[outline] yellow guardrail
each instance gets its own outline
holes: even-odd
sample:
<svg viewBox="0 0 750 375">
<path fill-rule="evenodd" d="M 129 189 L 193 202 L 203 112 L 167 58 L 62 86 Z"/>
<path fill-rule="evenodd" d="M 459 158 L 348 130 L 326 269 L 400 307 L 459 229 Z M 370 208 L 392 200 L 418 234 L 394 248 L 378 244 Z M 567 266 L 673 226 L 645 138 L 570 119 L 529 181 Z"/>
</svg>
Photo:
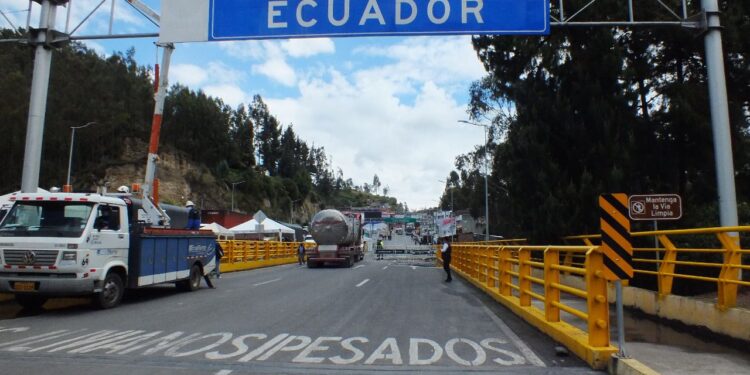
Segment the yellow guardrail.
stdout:
<svg viewBox="0 0 750 375">
<path fill-rule="evenodd" d="M 735 227 L 724 227 L 634 232 L 630 234 L 634 240 L 633 257 L 634 275 L 635 279 L 640 275 L 656 275 L 659 295 L 671 295 L 675 279 L 681 279 L 715 283 L 717 288 L 717 307 L 722 310 L 736 306 L 739 287 L 749 287 L 750 282 L 740 280 L 740 270 L 746 271 L 750 270 L 750 265 L 742 265 L 742 256 L 750 254 L 750 250 L 742 249 L 739 243 L 739 234 L 750 234 L 750 226 L 739 226 Z M 593 246 L 600 241 L 600 235 L 564 236 L 565 241 L 580 241 L 589 246 Z M 635 247 L 635 239 L 652 237 L 661 245 L 658 247 Z M 576 264 L 577 261 L 572 253 L 564 261 L 569 264 Z M 691 273 L 691 268 L 702 271 Z M 680 246 L 675 244 L 685 244 Z"/>
<path fill-rule="evenodd" d="M 454 243 L 452 247 L 452 269 L 499 302 L 565 346 L 596 369 L 605 368 L 612 353 L 618 350 L 610 344 L 609 311 L 607 281 L 602 277 L 603 259 L 597 246 L 527 246 Z M 561 282 L 561 273 L 569 273 L 579 275 L 585 279 L 585 290 Z M 579 266 L 560 264 L 561 255 L 567 253 L 575 253 L 583 257 L 584 263 Z M 442 263 L 442 254 L 436 246 L 438 262 Z"/>
<path fill-rule="evenodd" d="M 300 242 L 257 241 L 243 240 L 221 240 L 217 243 L 222 247 L 225 256 L 221 259 L 220 266 L 221 272 L 226 272 L 239 271 L 297 262 L 297 250 Z M 306 249 L 314 246 L 314 244 L 304 243 Z"/>
<path fill-rule="evenodd" d="M 518 239 L 505 239 L 501 240 L 481 241 L 464 242 L 460 242 L 460 244 L 481 245 L 523 245 L 527 244 L 527 239 L 523 238 Z"/>
</svg>

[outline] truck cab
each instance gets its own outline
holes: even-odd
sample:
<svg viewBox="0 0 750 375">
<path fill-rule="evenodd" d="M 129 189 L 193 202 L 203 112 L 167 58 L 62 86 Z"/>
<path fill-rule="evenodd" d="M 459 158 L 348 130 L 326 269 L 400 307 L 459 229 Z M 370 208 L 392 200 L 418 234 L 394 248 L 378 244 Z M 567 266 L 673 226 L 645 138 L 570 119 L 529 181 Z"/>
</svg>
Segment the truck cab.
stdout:
<svg viewBox="0 0 750 375">
<path fill-rule="evenodd" d="M 154 232 L 137 223 L 138 211 L 128 197 L 114 197 L 95 194 L 65 193 L 17 194 L 14 204 L 0 225 L 0 292 L 15 293 L 17 302 L 26 307 L 40 307 L 49 297 L 93 294 L 95 304 L 103 309 L 118 305 L 126 287 L 137 287 L 163 282 L 175 282 L 185 289 L 195 289 L 203 273 L 211 271 L 215 265 L 215 241 L 211 235 L 170 230 Z M 194 255 L 199 269 L 194 271 L 190 255 Z M 163 265 L 163 272 L 156 273 L 157 265 Z"/>
</svg>

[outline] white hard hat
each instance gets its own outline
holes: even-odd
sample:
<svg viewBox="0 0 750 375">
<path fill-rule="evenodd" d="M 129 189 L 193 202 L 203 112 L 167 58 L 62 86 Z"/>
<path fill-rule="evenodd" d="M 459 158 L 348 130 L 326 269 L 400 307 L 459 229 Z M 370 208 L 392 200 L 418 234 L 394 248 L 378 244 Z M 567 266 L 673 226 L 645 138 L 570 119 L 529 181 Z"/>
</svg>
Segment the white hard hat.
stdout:
<svg viewBox="0 0 750 375">
<path fill-rule="evenodd" d="M 193 202 L 188 200 L 186 203 L 186 207 L 194 206 L 194 203 Z"/>
<path fill-rule="evenodd" d="M 129 193 L 129 188 L 126 186 L 124 185 L 117 187 L 117 191 L 121 193 Z"/>
<path fill-rule="evenodd" d="M 49 189 L 51 193 L 56 193 L 60 192 L 60 188 L 54 186 Z"/>
</svg>

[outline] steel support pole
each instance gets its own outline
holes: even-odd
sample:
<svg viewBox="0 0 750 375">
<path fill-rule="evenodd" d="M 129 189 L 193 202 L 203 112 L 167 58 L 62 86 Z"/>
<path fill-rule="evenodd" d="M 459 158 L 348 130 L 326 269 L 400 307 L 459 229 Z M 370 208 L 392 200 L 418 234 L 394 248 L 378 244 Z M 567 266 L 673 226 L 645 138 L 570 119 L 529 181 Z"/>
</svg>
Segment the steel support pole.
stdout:
<svg viewBox="0 0 750 375">
<path fill-rule="evenodd" d="M 490 238 L 490 215 L 489 192 L 487 189 L 487 175 L 489 172 L 487 169 L 487 125 L 483 125 L 484 129 L 484 221 L 485 229 L 484 240 L 489 242 Z"/>
<path fill-rule="evenodd" d="M 66 181 L 66 185 L 70 185 L 71 177 L 71 171 L 72 161 L 74 142 L 76 127 L 72 127 L 71 130 L 71 139 L 70 144 L 69 159 L 67 175 Z"/>
<path fill-rule="evenodd" d="M 628 358 L 624 348 L 625 341 L 624 320 L 623 297 L 622 280 L 615 280 L 616 294 L 616 307 L 617 323 L 618 341 L 619 351 L 618 356 L 621 358 Z"/>
<path fill-rule="evenodd" d="M 22 173 L 21 191 L 26 193 L 36 192 L 39 185 L 39 176 L 41 161 L 44 127 L 52 54 L 52 50 L 44 46 L 47 41 L 47 30 L 54 29 L 56 10 L 57 6 L 48 0 L 42 0 L 39 27 L 41 29 L 37 36 L 32 80 L 27 127 L 24 159 Z"/>
<path fill-rule="evenodd" d="M 710 111 L 713 135 L 720 217 L 720 226 L 738 226 L 738 220 L 732 148 L 723 53 L 718 4 L 718 0 L 702 0 L 702 5 L 707 17 L 707 30 L 705 36 L 705 61 L 707 72 L 710 106 Z"/>
</svg>

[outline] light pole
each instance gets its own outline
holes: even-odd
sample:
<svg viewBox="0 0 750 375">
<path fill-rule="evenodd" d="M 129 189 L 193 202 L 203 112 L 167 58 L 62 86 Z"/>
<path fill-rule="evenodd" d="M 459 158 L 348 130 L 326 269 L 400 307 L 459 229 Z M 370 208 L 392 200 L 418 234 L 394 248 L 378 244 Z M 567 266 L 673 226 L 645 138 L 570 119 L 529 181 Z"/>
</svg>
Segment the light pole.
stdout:
<svg viewBox="0 0 750 375">
<path fill-rule="evenodd" d="M 69 160 L 67 173 L 66 184 L 66 188 L 71 189 L 71 171 L 73 151 L 75 133 L 77 129 L 81 129 L 85 128 L 89 126 L 99 124 L 95 122 L 90 122 L 83 125 L 79 126 L 70 127 L 71 131 L 71 137 L 69 155 Z"/>
<path fill-rule="evenodd" d="M 232 185 L 231 204 L 231 210 L 233 213 L 235 209 L 234 202 L 234 194 L 235 186 L 241 184 L 245 182 L 245 180 L 243 180 L 241 181 L 233 182 Z"/>
<path fill-rule="evenodd" d="M 489 241 L 489 218 L 488 195 L 488 186 L 487 177 L 488 173 L 487 168 L 487 139 L 488 125 L 476 123 L 464 120 L 458 120 L 459 123 L 463 123 L 471 125 L 483 127 L 484 129 L 484 166 L 485 171 L 484 175 L 485 189 L 485 223 L 486 227 L 485 236 L 485 241 Z"/>
</svg>

